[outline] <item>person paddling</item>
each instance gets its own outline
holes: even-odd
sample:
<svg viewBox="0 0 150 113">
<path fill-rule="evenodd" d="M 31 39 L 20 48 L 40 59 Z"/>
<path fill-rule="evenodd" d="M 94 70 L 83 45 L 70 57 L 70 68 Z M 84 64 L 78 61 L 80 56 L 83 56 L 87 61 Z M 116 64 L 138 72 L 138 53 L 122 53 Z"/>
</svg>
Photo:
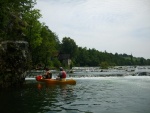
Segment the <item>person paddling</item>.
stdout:
<svg viewBox="0 0 150 113">
<path fill-rule="evenodd" d="M 43 78 L 47 79 L 51 79 L 52 78 L 52 74 L 50 70 L 47 68 L 45 69 L 46 73 L 45 73 Z"/>
<path fill-rule="evenodd" d="M 55 79 L 60 80 L 66 80 L 67 75 L 63 68 L 61 66 L 60 68 L 60 72 L 57 78 Z"/>
</svg>

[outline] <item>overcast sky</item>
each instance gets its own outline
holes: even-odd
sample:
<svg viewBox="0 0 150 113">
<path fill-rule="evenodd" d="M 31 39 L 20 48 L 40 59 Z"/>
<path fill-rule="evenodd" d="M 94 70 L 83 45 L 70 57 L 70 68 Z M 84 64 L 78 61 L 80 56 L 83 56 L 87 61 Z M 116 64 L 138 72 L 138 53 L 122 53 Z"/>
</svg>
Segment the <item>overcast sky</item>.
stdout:
<svg viewBox="0 0 150 113">
<path fill-rule="evenodd" d="M 121 54 L 125 53 L 129 55 L 133 54 L 132 55 L 136 57 L 143 57 L 150 60 L 150 0 L 37 0 L 37 4 L 35 8 L 36 8 L 41 10 L 42 17 L 40 21 L 45 23 L 49 28 L 51 30 L 56 33 L 61 41 L 63 37 L 70 37 L 75 41 L 77 45 L 81 47 L 94 48 L 97 50 L 104 52 L 105 50 L 110 53 L 116 53 Z"/>
</svg>

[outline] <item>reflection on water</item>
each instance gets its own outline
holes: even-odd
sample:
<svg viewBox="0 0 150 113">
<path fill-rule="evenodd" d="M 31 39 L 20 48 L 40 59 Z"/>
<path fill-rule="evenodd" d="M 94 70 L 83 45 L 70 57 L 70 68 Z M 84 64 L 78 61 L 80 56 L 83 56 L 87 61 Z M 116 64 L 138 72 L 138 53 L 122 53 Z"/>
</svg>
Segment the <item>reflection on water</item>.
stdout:
<svg viewBox="0 0 150 113">
<path fill-rule="evenodd" d="M 35 80 L 27 80 L 25 85 L 21 88 L 15 89 L 9 89 L 1 91 L 0 94 L 1 105 L 0 106 L 1 112 L 6 113 L 57 113 L 55 112 L 64 113 L 113 113 L 111 112 L 120 113 L 149 113 L 150 111 L 149 104 L 150 106 L 150 77 L 143 77 L 145 76 L 139 77 L 128 76 L 126 77 L 105 77 L 75 78 L 78 84 L 74 85 L 50 85 L 43 83 L 36 82 Z"/>
</svg>

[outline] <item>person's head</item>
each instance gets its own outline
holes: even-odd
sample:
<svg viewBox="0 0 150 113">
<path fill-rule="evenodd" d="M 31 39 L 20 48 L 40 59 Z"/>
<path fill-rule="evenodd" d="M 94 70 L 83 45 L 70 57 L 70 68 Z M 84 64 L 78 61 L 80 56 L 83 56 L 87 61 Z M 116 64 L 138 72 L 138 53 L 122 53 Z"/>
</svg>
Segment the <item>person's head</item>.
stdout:
<svg viewBox="0 0 150 113">
<path fill-rule="evenodd" d="M 45 68 L 46 71 L 49 71 L 49 68 Z"/>
<path fill-rule="evenodd" d="M 60 67 L 60 71 L 63 71 L 63 69 L 64 68 Z"/>
</svg>

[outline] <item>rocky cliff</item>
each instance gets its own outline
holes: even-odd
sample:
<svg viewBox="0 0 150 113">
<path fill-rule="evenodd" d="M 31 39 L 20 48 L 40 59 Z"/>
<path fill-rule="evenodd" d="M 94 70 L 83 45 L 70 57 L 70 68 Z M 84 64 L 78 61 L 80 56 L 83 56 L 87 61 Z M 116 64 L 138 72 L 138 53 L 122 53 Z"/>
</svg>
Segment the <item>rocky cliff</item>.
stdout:
<svg viewBox="0 0 150 113">
<path fill-rule="evenodd" d="M 30 61 L 28 49 L 28 43 L 25 41 L 3 41 L 5 42 L 1 42 L 0 47 L 0 88 L 11 87 L 16 86 L 20 86 L 25 80 L 25 72 L 29 69 L 30 65 Z"/>
</svg>

